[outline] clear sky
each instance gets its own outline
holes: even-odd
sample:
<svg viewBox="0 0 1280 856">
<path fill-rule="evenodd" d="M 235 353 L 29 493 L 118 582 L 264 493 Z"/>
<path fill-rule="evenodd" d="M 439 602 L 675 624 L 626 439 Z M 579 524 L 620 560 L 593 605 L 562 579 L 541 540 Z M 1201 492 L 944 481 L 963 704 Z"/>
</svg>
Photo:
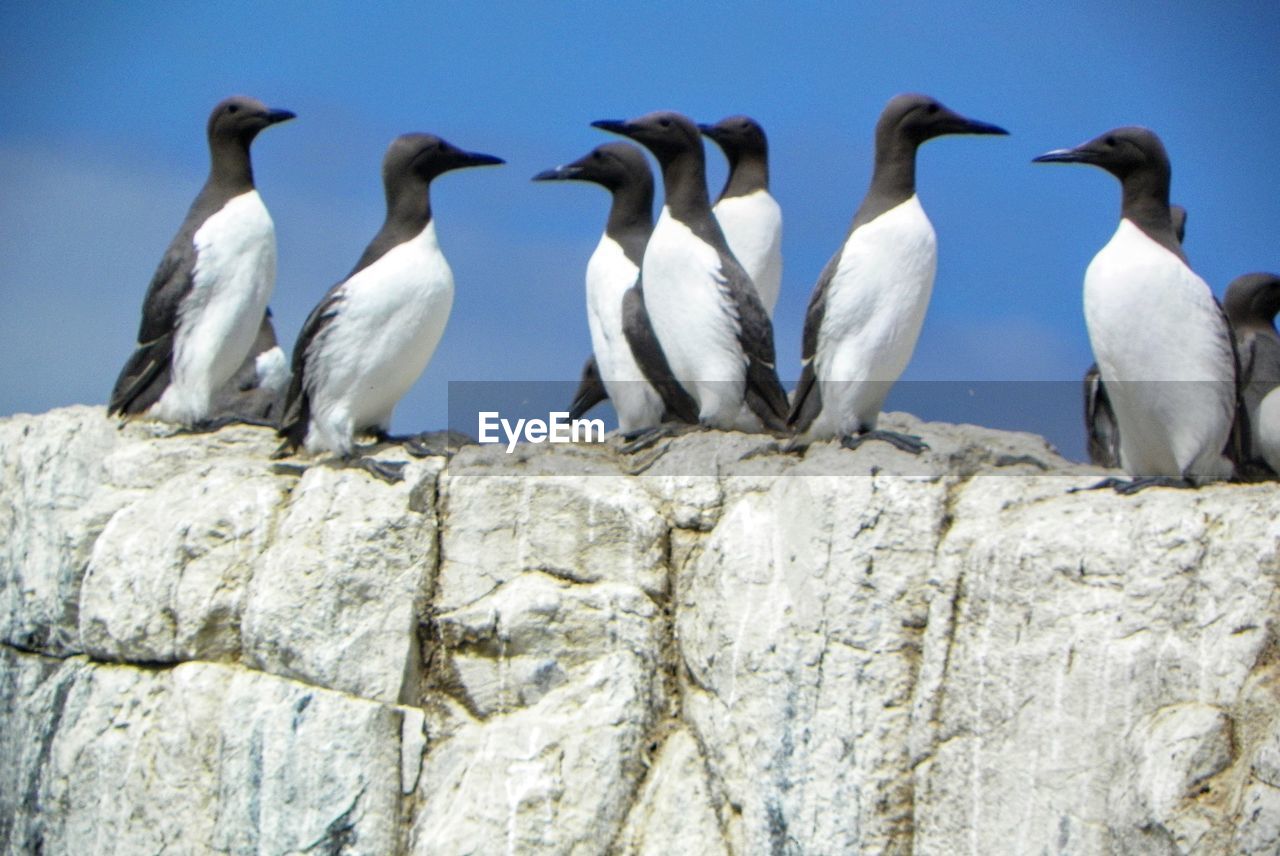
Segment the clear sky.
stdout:
<svg viewBox="0 0 1280 856">
<path fill-rule="evenodd" d="M 1010 138 L 956 137 L 931 141 L 920 150 L 919 195 L 939 235 L 939 273 L 921 339 L 904 379 L 916 381 L 1062 381 L 1062 406 L 1011 404 L 978 418 L 916 394 L 906 399 L 922 415 L 1046 431 L 1067 453 L 1080 455 L 1076 382 L 1091 359 L 1080 304 L 1083 269 L 1115 228 L 1120 200 L 1116 181 L 1097 169 L 1030 164 L 1031 157 L 1125 124 L 1145 124 L 1161 134 L 1174 164 L 1173 199 L 1190 209 L 1187 249 L 1192 264 L 1220 296 L 1230 278 L 1250 270 L 1280 270 L 1280 7 L 1272 0 L 1242 3 L 704 3 L 71 3 L 7 1 L 0 16 L 0 415 L 73 403 L 102 403 L 132 348 L 145 285 L 208 171 L 204 127 L 210 107 L 227 94 L 244 93 L 298 113 L 298 120 L 265 132 L 253 146 L 257 183 L 278 228 L 279 272 L 272 304 L 281 341 L 290 348 L 304 317 L 325 290 L 348 272 L 382 221 L 381 156 L 392 137 L 407 131 L 432 131 L 465 148 L 502 156 L 508 165 L 447 174 L 432 189 L 437 230 L 458 284 L 453 314 L 434 360 L 396 412 L 395 431 L 443 427 L 447 380 L 574 380 L 589 346 L 583 299 L 583 269 L 603 226 L 608 197 L 594 186 L 532 184 L 528 178 L 614 138 L 588 127 L 590 121 L 674 108 L 706 123 L 735 112 L 756 116 L 770 136 L 773 186 L 785 219 L 783 287 L 775 319 L 780 373 L 789 387 L 797 376 L 804 308 L 818 273 L 839 244 L 869 181 L 872 129 L 883 104 L 897 92 L 922 90 L 967 115 L 1007 127 Z M 715 147 L 707 151 L 713 194 L 724 175 Z"/>
</svg>

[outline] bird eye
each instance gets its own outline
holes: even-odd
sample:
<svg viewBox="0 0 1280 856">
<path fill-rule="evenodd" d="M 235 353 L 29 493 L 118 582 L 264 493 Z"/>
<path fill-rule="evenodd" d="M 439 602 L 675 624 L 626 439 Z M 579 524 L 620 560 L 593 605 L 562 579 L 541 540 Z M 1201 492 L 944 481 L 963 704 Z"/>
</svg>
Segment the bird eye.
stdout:
<svg viewBox="0 0 1280 856">
<path fill-rule="evenodd" d="M 1113 136 L 1108 136 L 1105 140 L 1105 144 L 1108 146 L 1113 147 L 1117 144 L 1117 139 Z"/>
<path fill-rule="evenodd" d="M 592 153 L 593 159 L 598 161 L 603 160 L 603 156 L 601 152 L 597 150 Z"/>
<path fill-rule="evenodd" d="M 665 118 L 659 120 L 660 126 L 665 128 L 670 126 L 671 123 L 669 119 Z"/>
<path fill-rule="evenodd" d="M 235 104 L 231 104 L 233 105 L 229 105 L 228 110 L 229 113 L 235 113 L 239 111 L 239 106 Z"/>
<path fill-rule="evenodd" d="M 939 109 L 939 105 L 935 103 L 930 103 L 926 109 L 926 113 L 932 115 L 937 113 Z"/>
</svg>

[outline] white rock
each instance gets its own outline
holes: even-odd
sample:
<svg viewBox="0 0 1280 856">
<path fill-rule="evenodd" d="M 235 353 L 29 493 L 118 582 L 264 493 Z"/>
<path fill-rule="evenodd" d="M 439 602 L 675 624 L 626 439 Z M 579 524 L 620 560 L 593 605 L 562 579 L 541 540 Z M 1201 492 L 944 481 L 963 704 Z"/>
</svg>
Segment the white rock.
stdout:
<svg viewBox="0 0 1280 856">
<path fill-rule="evenodd" d="M 308 469 L 298 482 L 276 528 L 276 536 L 259 561 L 249 586 L 243 621 L 243 656 L 246 664 L 281 675 L 386 702 L 417 701 L 420 655 L 417 633 L 418 617 L 424 613 L 435 562 L 436 531 L 434 509 L 418 500 L 431 495 L 439 460 L 410 464 L 403 481 L 391 487 L 359 469 L 316 465 Z"/>
<path fill-rule="evenodd" d="M 80 620 L 83 649 L 104 661 L 171 662 L 192 659 L 229 659 L 240 653 L 240 620 L 247 583 L 273 531 L 277 513 L 288 493 L 286 480 L 271 475 L 261 462 L 234 458 L 197 465 L 181 475 L 174 476 L 115 513 L 97 540 L 82 587 Z"/>
<path fill-rule="evenodd" d="M 62 654 L 79 652 L 78 628 L 79 590 L 94 538 L 110 516 L 87 506 L 103 479 L 103 459 L 118 441 L 116 427 L 104 417 L 101 408 L 73 407 L 56 410 L 41 416 L 19 415 L 0 421 L 0 532 L 6 533 L 0 541 L 0 639 L 22 648 Z"/>
<path fill-rule="evenodd" d="M 527 571 L 538 571 L 578 582 L 610 581 L 630 584 L 657 597 L 665 590 L 664 554 L 666 526 L 652 497 L 631 479 L 616 475 L 504 475 L 464 469 L 456 474 L 451 467 L 441 478 L 441 506 L 450 523 L 441 534 L 442 561 L 436 592 L 437 607 L 445 611 L 470 604 L 496 587 Z"/>
<path fill-rule="evenodd" d="M 617 852 L 631 856 L 666 856 L 670 854 L 703 854 L 707 856 L 728 856 L 729 851 L 720 829 L 707 785 L 705 763 L 692 736 L 686 728 L 680 728 L 669 735 L 653 758 L 643 786 L 617 845 Z"/>
<path fill-rule="evenodd" d="M 393 853 L 398 840 L 400 714 L 393 709 L 233 667 L 191 662 L 163 672 L 69 662 L 47 677 L 47 662 L 30 655 L 8 655 L 5 672 L 18 671 L 18 691 L 36 685 L 36 697 L 47 696 L 53 729 L 31 732 L 41 762 L 36 770 L 24 763 L 25 784 L 19 788 L 27 801 L 14 805 L 5 791 L 4 815 L 15 818 L 9 852 L 30 852 L 30 845 L 47 853 L 246 852 L 288 853 L 314 849 L 369 854 Z M 40 724 L 29 713 L 17 721 L 27 727 Z M 6 707 L 18 700 L 6 695 Z"/>
</svg>

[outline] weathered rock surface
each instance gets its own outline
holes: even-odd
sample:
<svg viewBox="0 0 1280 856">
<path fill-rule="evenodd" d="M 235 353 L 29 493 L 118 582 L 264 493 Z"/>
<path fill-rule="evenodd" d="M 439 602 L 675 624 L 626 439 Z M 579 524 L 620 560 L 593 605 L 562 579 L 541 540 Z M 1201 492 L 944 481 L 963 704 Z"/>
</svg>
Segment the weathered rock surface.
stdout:
<svg viewBox="0 0 1280 856">
<path fill-rule="evenodd" d="M 785 454 L 771 438 L 713 432 L 688 435 L 628 458 L 609 447 L 468 447 L 451 459 L 411 460 L 398 486 L 320 461 L 301 474 L 273 470 L 271 432 L 244 426 L 201 437 L 136 423 L 119 429 L 95 407 L 0 420 L 0 853 L 33 853 L 975 853 L 1277 854 L 1280 842 L 1280 485 L 1214 486 L 1192 491 L 1067 493 L 1099 473 L 1060 459 L 1038 437 L 889 416 L 889 427 L 921 434 L 932 448 L 918 459 L 876 442 L 852 453 L 828 443 Z"/>
</svg>

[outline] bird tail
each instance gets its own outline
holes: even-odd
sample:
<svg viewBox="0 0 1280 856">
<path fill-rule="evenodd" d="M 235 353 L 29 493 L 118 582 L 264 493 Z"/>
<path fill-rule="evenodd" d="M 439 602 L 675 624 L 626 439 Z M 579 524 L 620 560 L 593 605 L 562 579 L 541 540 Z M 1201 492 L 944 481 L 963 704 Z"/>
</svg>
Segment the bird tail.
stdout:
<svg viewBox="0 0 1280 856">
<path fill-rule="evenodd" d="M 144 412 L 158 401 L 169 386 L 171 375 L 173 343 L 173 334 L 165 334 L 154 340 L 139 345 L 126 363 L 115 384 L 108 403 L 108 415 L 120 415 L 131 416 Z"/>
</svg>

